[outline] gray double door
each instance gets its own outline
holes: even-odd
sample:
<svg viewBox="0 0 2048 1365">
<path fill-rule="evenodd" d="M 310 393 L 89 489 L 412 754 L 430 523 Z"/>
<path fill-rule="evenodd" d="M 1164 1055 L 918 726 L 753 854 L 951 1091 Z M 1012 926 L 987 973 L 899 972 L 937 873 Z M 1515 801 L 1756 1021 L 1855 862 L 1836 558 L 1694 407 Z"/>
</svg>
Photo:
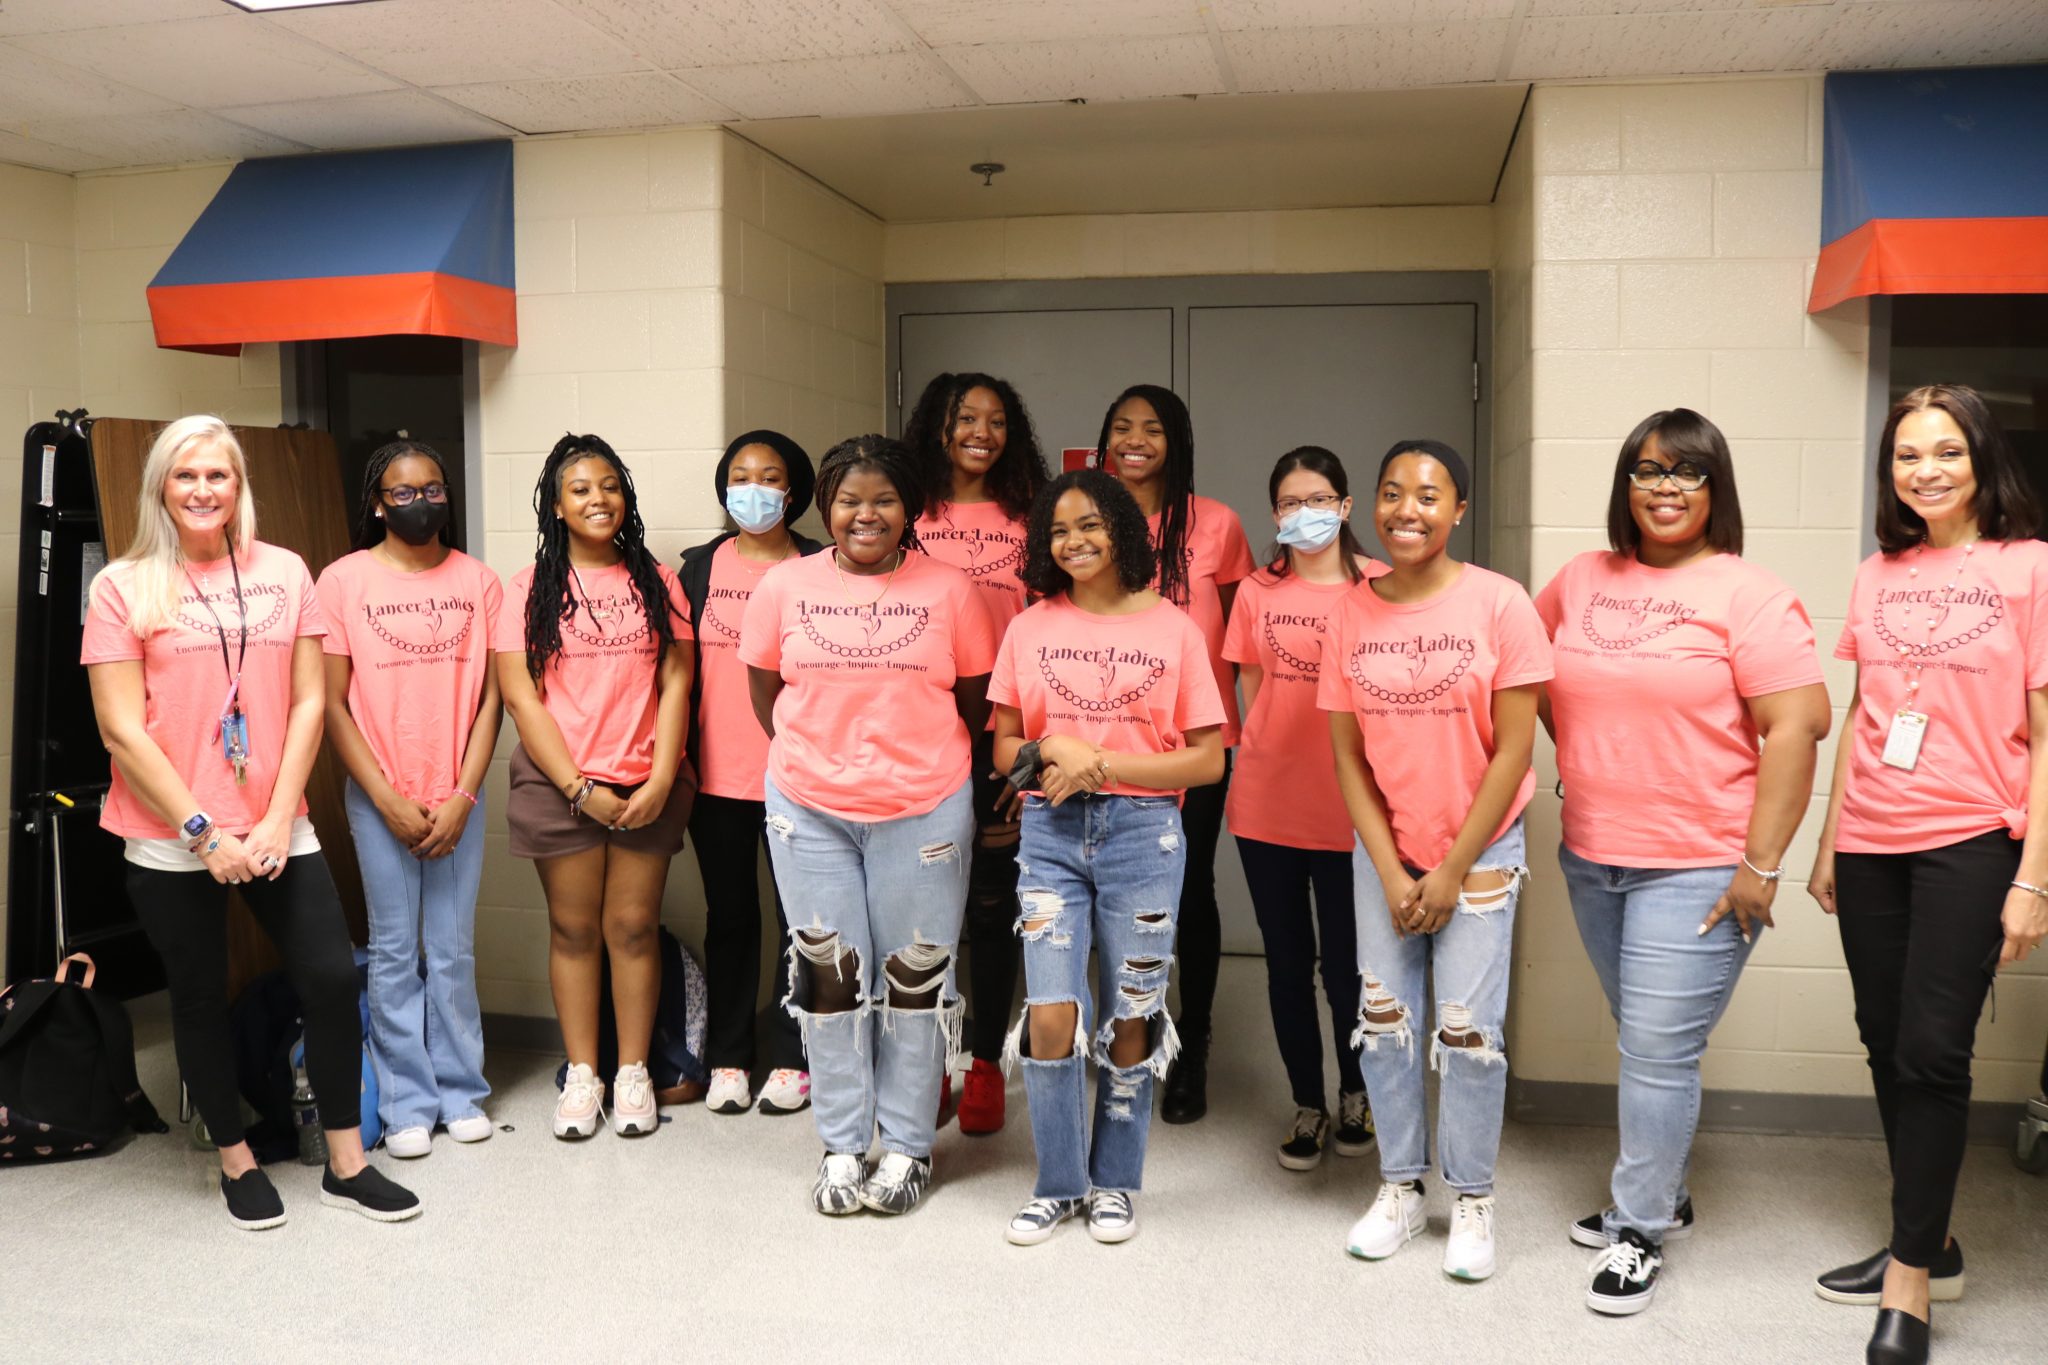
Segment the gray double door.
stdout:
<svg viewBox="0 0 2048 1365">
<path fill-rule="evenodd" d="M 1478 492 L 1452 547 L 1460 558 L 1483 560 L 1486 412 L 1478 360 L 1489 336 L 1485 275 L 1429 275 L 1265 277 L 891 286 L 888 292 L 890 358 L 897 398 L 890 429 L 900 432 L 926 383 L 941 372 L 975 370 L 1007 378 L 1027 407 L 1041 447 L 1056 472 L 1064 449 L 1094 447 L 1109 403 L 1125 386 L 1143 382 L 1170 387 L 1187 399 L 1195 428 L 1196 490 L 1235 509 L 1260 561 L 1273 545 L 1268 482 L 1278 456 L 1299 445 L 1323 445 L 1343 460 L 1355 495 L 1354 528 L 1369 552 L 1380 551 L 1370 515 L 1379 457 L 1397 440 L 1424 437 L 1447 441 L 1473 458 Z M 1226 951 L 1258 953 L 1261 943 L 1240 863 L 1226 833 L 1215 864 Z"/>
</svg>

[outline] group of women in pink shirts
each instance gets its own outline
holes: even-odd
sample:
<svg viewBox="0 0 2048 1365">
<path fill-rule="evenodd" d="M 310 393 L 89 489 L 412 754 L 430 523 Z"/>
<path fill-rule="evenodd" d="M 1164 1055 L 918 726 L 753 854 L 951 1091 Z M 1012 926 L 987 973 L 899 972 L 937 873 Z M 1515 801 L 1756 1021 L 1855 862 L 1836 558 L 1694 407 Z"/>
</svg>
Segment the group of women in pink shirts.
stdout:
<svg viewBox="0 0 2048 1365">
<path fill-rule="evenodd" d="M 1559 860 L 1581 936 L 1620 1030 L 1619 1148 L 1608 1206 L 1565 1229 L 1596 1254 L 1584 1293 L 1596 1312 L 1637 1313 L 1654 1297 L 1666 1247 L 1697 1230 L 1687 1176 L 1703 1050 L 1775 905 L 1831 715 L 1809 618 L 1790 588 L 1744 558 L 1740 501 L 1722 433 L 1685 408 L 1646 417 L 1618 451 L 1605 512 L 1610 548 L 1574 557 L 1537 593 L 1446 552 L 1473 494 L 1461 453 L 1428 438 L 1396 442 L 1355 502 L 1342 461 L 1319 446 L 1288 450 L 1271 471 L 1274 548 L 1257 560 L 1234 513 L 1194 491 L 1193 423 L 1177 394 L 1139 384 L 1109 404 L 1093 468 L 1049 478 L 1016 391 L 986 374 L 934 379 L 905 435 L 841 441 L 819 463 L 779 432 L 745 433 L 714 471 L 732 529 L 668 569 L 647 550 L 630 472 L 598 436 L 564 436 L 535 487 L 536 557 L 508 586 L 449 543 L 447 479 L 431 449 L 403 442 L 372 461 L 354 551 L 313 582 L 294 555 L 258 541 L 239 448 L 211 418 L 171 424 L 145 468 L 140 539 L 94 586 L 84 653 L 115 771 L 104 823 L 125 839 L 135 902 L 168 967 L 180 1064 L 222 1153 L 222 1191 L 239 1225 L 274 1226 L 284 1210 L 242 1142 L 227 1070 L 219 899 L 241 885 L 306 998 L 307 1060 L 333 1155 L 322 1198 L 388 1220 L 419 1210 L 352 1142 L 353 993 L 346 935 L 301 794 L 323 727 L 351 775 L 348 809 L 371 909 L 372 1041 L 394 1155 L 488 1136 L 472 944 L 484 784 L 502 701 L 518 732 L 506 802 L 511 852 L 534 861 L 548 900 L 549 976 L 567 1054 L 555 1134 L 652 1133 L 659 1119 L 646 1061 L 659 987 L 658 917 L 670 861 L 693 830 L 709 909 L 711 1108 L 778 1112 L 812 1108 L 824 1149 L 812 1193 L 820 1213 L 907 1213 L 931 1187 L 933 1134 L 951 1111 L 950 1058 L 971 1053 L 957 1114 L 969 1134 L 1004 1124 L 1004 1068 L 1022 1069 L 1039 1176 L 1005 1236 L 1031 1246 L 1078 1217 L 1099 1242 L 1133 1236 L 1155 1086 L 1164 1120 L 1200 1119 L 1221 939 L 1212 868 L 1221 828 L 1234 834 L 1267 950 L 1269 1007 L 1297 1113 L 1278 1151 L 1290 1170 L 1378 1149 L 1382 1182 L 1346 1240 L 1353 1256 L 1383 1261 L 1428 1229 L 1426 1176 L 1450 1191 L 1445 1273 L 1483 1281 L 1498 1265 L 1495 1181 L 1508 1063 L 1507 1007 L 1538 724 L 1555 738 L 1563 823 Z M 1889 1245 L 1818 1279 L 1822 1297 L 1880 1308 L 1870 1360 L 1925 1360 L 1930 1302 L 1961 1296 L 1961 1253 L 1947 1229 L 1965 1127 L 1973 1023 L 2000 964 L 2028 955 L 2048 930 L 2048 619 L 2048 562 L 2026 478 L 1978 394 L 1932 385 L 1894 405 L 1876 452 L 1878 552 L 1859 569 L 1836 656 L 1858 667 L 1809 890 L 1839 921 L 1895 1179 Z M 772 865 L 787 956 L 767 1037 L 757 1038 L 760 842 Z M 1326 1101 L 1320 992 L 1338 1069 L 1338 1105 Z M 598 1037 L 605 959 L 616 1034 Z M 791 529 L 815 499 L 826 541 Z M 1423 1079 L 1439 1072 L 1433 1145 Z"/>
</svg>

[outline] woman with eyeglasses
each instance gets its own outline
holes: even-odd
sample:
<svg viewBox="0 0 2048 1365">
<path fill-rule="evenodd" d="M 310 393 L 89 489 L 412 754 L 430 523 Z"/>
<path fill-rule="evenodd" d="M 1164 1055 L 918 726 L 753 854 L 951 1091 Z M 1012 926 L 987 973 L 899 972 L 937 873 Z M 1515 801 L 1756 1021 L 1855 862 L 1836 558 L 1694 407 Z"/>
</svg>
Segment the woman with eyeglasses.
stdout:
<svg viewBox="0 0 2048 1365">
<path fill-rule="evenodd" d="M 439 1124 L 459 1143 L 489 1138 L 480 1010 L 475 982 L 474 917 L 484 858 L 483 787 L 502 715 L 489 638 L 503 599 L 494 571 L 452 546 L 451 504 L 442 459 L 430 446 L 402 439 L 377 449 L 366 470 L 353 552 L 328 566 L 317 585 L 329 632 L 324 638 L 327 734 L 349 774 L 345 800 L 368 908 L 370 1030 L 386 1149 L 395 1157 L 424 1157 Z"/>
<path fill-rule="evenodd" d="M 1621 445 L 1608 500 L 1609 551 L 1590 551 L 1569 561 L 1535 599 L 1556 656 L 1542 717 L 1554 737 L 1563 792 L 1561 861 L 1578 927 L 1619 1029 L 1619 1156 L 1612 1171 L 1612 1205 L 1569 1226 L 1570 1240 L 1598 1251 L 1586 1302 L 1596 1312 L 1623 1316 L 1646 1308 L 1656 1291 L 1664 1242 L 1690 1237 L 1695 1218 L 1685 1178 L 1700 1104 L 1700 1059 L 1759 935 L 1770 925 L 1782 860 L 1811 796 L 1817 743 L 1830 729 L 1830 712 L 1808 616 L 1793 592 L 1771 573 L 1742 559 L 1743 522 L 1727 443 L 1711 421 L 1684 408 L 1650 414 Z"/>
</svg>

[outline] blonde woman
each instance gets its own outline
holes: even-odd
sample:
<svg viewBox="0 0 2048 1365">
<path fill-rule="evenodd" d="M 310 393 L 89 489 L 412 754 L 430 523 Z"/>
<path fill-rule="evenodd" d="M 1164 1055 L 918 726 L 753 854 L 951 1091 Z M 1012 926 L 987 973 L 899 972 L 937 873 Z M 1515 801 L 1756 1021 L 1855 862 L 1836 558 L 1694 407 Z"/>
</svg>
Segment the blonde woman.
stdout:
<svg viewBox="0 0 2048 1365">
<path fill-rule="evenodd" d="M 173 422 L 155 440 L 143 470 L 136 541 L 93 585 L 82 646 L 102 738 L 112 758 L 111 786 L 100 823 L 124 839 L 129 897 L 166 970 L 178 1066 L 221 1156 L 221 1187 L 232 1222 L 250 1231 L 284 1223 L 284 1204 L 246 1145 L 228 1026 L 226 888 L 236 885 L 280 954 L 304 1007 L 308 1075 L 317 1095 L 329 1152 L 321 1201 L 385 1222 L 417 1216 L 419 1200 L 366 1164 L 360 1138 L 360 1035 L 356 979 L 342 911 L 302 794 L 321 739 L 324 696 L 320 637 L 325 633 L 311 575 L 297 554 L 259 541 L 243 452 L 230 429 L 216 417 L 192 416 Z"/>
</svg>

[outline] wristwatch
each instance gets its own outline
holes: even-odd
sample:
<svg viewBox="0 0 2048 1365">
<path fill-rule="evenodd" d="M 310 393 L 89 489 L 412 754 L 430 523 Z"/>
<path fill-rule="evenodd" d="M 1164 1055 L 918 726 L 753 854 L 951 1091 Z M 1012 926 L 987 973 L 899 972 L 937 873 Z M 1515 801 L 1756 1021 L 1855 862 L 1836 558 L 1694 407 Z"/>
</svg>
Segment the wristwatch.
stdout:
<svg viewBox="0 0 2048 1365">
<path fill-rule="evenodd" d="M 192 815 L 181 827 L 186 840 L 197 840 L 213 822 L 211 817 L 203 810 Z"/>
</svg>

